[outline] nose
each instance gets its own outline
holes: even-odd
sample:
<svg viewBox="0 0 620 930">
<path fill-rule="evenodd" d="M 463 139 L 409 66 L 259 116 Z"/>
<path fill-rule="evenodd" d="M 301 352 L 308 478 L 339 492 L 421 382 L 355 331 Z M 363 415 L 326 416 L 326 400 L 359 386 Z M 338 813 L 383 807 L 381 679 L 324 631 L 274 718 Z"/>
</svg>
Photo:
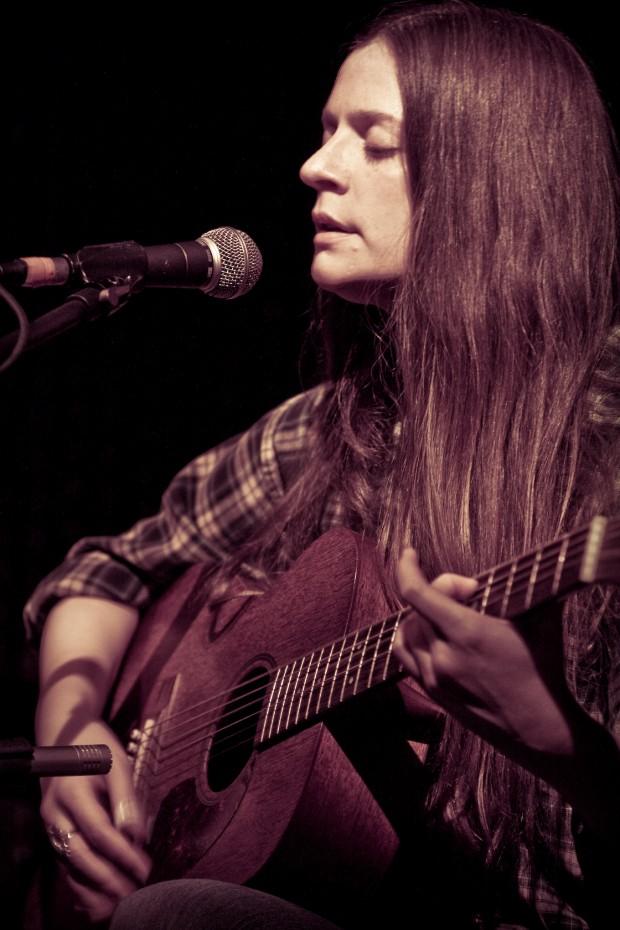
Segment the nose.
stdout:
<svg viewBox="0 0 620 930">
<path fill-rule="evenodd" d="M 300 177 L 303 183 L 316 190 L 328 189 L 338 191 L 346 190 L 347 183 L 347 176 L 345 166 L 342 159 L 342 153 L 334 142 L 334 135 L 322 145 L 314 154 L 310 156 L 300 169 Z"/>
</svg>

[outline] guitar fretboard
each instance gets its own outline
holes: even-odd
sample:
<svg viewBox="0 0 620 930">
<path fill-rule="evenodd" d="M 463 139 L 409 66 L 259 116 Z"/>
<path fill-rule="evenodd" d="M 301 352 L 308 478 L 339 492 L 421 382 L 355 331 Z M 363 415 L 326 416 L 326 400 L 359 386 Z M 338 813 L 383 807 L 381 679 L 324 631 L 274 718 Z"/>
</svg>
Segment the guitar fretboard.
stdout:
<svg viewBox="0 0 620 930">
<path fill-rule="evenodd" d="M 275 670 L 267 695 L 260 733 L 259 742 L 267 741 L 317 717 L 351 697 L 389 680 L 393 680 L 402 674 L 402 667 L 391 653 L 396 629 L 405 610 L 400 612 L 365 629 L 353 631 L 341 639 Z"/>
<path fill-rule="evenodd" d="M 327 711 L 381 683 L 396 680 L 404 674 L 402 666 L 393 655 L 392 649 L 398 624 L 412 611 L 405 609 L 364 629 L 352 631 L 342 638 L 274 670 L 267 690 L 256 741 L 258 745 L 282 735 L 296 727 L 320 717 Z M 500 617 L 513 618 L 550 600 L 563 596 L 578 587 L 596 580 L 602 546 L 613 532 L 615 545 L 620 534 L 620 518 L 595 517 L 589 524 L 478 576 L 478 587 L 466 603 L 480 612 Z"/>
</svg>

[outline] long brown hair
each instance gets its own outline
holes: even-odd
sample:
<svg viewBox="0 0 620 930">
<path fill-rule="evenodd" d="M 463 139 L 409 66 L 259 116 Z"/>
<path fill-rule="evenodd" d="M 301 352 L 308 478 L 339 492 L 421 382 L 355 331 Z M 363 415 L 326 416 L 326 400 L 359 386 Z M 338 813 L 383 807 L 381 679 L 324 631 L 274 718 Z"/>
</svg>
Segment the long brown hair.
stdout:
<svg viewBox="0 0 620 930">
<path fill-rule="evenodd" d="M 397 64 L 405 115 L 404 148 L 413 208 L 409 261 L 390 310 L 350 307 L 330 298 L 320 302 L 316 325 L 323 339 L 326 374 L 333 382 L 318 412 L 316 450 L 273 519 L 242 554 L 269 571 L 284 568 L 319 532 L 327 488 L 341 499 L 344 521 L 376 537 L 390 579 L 404 541 L 412 541 L 430 577 L 446 569 L 472 575 L 569 529 L 595 513 L 616 509 L 620 438 L 620 367 L 618 359 L 617 269 L 618 191 L 613 131 L 591 74 L 571 44 L 555 31 L 514 13 L 451 2 L 432 5 L 402 4 L 381 16 L 356 44 L 385 41 Z M 436 810 L 459 801 L 463 834 L 496 863 L 506 847 L 520 838 L 531 851 L 551 829 L 536 780 L 468 731 L 449 720 L 439 752 L 439 775 L 429 803 Z M 567 605 L 566 629 L 578 639 L 577 654 L 604 656 L 605 640 L 599 633 L 603 594 Z"/>
</svg>

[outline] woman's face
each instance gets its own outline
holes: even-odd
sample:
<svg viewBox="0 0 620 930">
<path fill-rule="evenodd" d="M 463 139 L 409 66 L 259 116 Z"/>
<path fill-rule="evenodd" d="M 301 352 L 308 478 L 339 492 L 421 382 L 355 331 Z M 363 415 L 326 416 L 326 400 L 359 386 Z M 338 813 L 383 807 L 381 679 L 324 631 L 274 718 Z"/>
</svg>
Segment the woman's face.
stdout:
<svg viewBox="0 0 620 930">
<path fill-rule="evenodd" d="M 317 191 L 317 201 L 312 215 L 316 231 L 311 273 L 316 284 L 354 302 L 386 303 L 394 283 L 404 271 L 411 218 L 411 211 L 402 146 L 403 109 L 394 60 L 388 48 L 379 40 L 350 53 L 341 68 L 323 114 L 323 140 L 321 148 L 305 162 L 300 172 L 302 181 Z"/>
</svg>

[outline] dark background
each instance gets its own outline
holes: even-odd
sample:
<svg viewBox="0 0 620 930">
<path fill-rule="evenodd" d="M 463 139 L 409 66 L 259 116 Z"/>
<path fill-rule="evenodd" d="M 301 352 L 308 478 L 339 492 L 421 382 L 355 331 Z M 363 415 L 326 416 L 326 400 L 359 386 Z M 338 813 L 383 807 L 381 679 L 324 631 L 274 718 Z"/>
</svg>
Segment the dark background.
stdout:
<svg viewBox="0 0 620 930">
<path fill-rule="evenodd" d="M 91 6 L 87 22 L 67 12 L 40 18 L 15 15 L 4 29 L 1 70 L 3 95 L 1 260 L 23 255 L 55 255 L 94 243 L 134 239 L 146 245 L 190 239 L 217 225 L 234 225 L 252 235 L 264 255 L 265 274 L 251 295 L 228 304 L 191 291 L 146 291 L 111 319 L 84 326 L 24 355 L 0 380 L 0 670 L 1 692 L 0 737 L 31 736 L 35 694 L 35 654 L 25 646 L 20 617 L 22 604 L 38 580 L 60 560 L 70 544 L 85 534 L 115 533 L 157 508 L 160 494 L 174 473 L 197 453 L 252 423 L 259 415 L 301 387 L 297 359 L 314 292 L 307 271 L 311 255 L 310 192 L 297 180 L 298 167 L 319 143 L 319 116 L 333 79 L 342 44 L 380 3 L 319 1 L 303 6 L 229 4 L 217 13 L 208 6 L 167 5 L 161 14 Z M 591 64 L 617 122 L 617 95 L 611 63 L 618 52 L 602 1 L 583 5 L 581 15 L 555 2 L 506 3 L 558 27 L 573 39 Z M 0 783 L 1 873 L 19 902 L 14 876 L 26 874 L 34 856 L 36 785 Z M 61 302 L 64 290 L 20 292 L 32 319 Z M 13 328 L 9 311 L 0 307 L 0 333 Z"/>
</svg>

